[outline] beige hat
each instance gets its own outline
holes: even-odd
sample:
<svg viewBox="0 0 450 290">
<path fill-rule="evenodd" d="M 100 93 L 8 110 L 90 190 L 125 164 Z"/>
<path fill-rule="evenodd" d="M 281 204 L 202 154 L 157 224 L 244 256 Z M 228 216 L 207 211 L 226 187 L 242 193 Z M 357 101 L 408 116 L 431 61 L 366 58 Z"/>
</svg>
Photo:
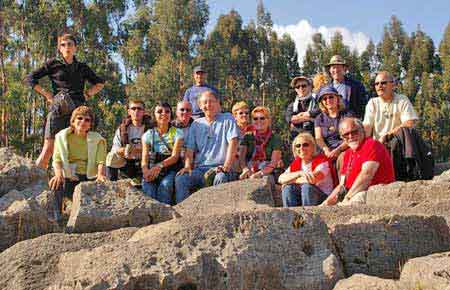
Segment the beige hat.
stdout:
<svg viewBox="0 0 450 290">
<path fill-rule="evenodd" d="M 335 55 L 331 57 L 330 61 L 327 66 L 336 65 L 346 65 L 346 62 L 342 56 L 338 55 Z"/>
<path fill-rule="evenodd" d="M 290 84 L 291 87 L 294 88 L 295 88 L 295 84 L 300 80 L 304 80 L 310 85 L 311 85 L 311 81 L 308 77 L 304 76 L 298 76 L 293 79 L 292 80 Z"/>
</svg>

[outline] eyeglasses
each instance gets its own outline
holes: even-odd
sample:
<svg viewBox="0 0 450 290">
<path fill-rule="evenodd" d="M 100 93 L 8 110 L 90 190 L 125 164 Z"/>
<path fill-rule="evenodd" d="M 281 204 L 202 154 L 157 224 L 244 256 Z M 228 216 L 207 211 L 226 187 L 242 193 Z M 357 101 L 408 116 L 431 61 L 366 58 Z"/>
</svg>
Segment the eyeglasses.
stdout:
<svg viewBox="0 0 450 290">
<path fill-rule="evenodd" d="M 266 117 L 255 117 L 254 116 L 253 121 L 258 121 L 259 120 L 263 121 L 266 120 Z"/>
<path fill-rule="evenodd" d="M 191 112 L 192 110 L 188 108 L 179 108 L 179 111 L 182 112 Z"/>
<path fill-rule="evenodd" d="M 89 123 L 91 122 L 91 118 L 87 118 L 80 116 L 76 118 L 78 121 L 83 121 L 83 120 Z"/>
<path fill-rule="evenodd" d="M 241 115 L 247 115 L 250 113 L 247 111 L 242 111 L 237 114 Z"/>
<path fill-rule="evenodd" d="M 304 88 L 308 87 L 308 84 L 301 84 L 294 87 L 297 89 L 302 88 Z"/>
<path fill-rule="evenodd" d="M 64 42 L 59 44 L 61 45 L 59 46 L 64 47 L 73 47 L 74 45 L 74 43 L 72 42 Z"/>
<path fill-rule="evenodd" d="M 321 99 L 324 101 L 331 100 L 335 98 L 335 95 L 327 95 L 329 96 L 325 96 Z"/>
<path fill-rule="evenodd" d="M 130 110 L 137 111 L 141 111 L 145 109 L 141 107 L 140 107 L 130 107 Z"/>
<path fill-rule="evenodd" d="M 307 148 L 311 145 L 308 143 L 297 143 L 295 146 L 295 148 L 299 148 L 304 147 L 302 148 Z"/>
<path fill-rule="evenodd" d="M 358 128 L 355 129 L 349 132 L 341 134 L 342 138 L 347 139 L 349 139 L 352 134 L 354 136 L 359 135 L 360 131 L 360 129 Z"/>
<path fill-rule="evenodd" d="M 392 81 L 382 81 L 378 82 L 375 82 L 374 85 L 377 86 L 382 85 L 383 86 L 387 84 L 388 83 L 392 83 Z"/>
<path fill-rule="evenodd" d="M 160 114 L 164 113 L 169 114 L 172 112 L 169 110 L 164 110 L 160 109 L 162 110 L 157 110 L 156 113 Z"/>
</svg>

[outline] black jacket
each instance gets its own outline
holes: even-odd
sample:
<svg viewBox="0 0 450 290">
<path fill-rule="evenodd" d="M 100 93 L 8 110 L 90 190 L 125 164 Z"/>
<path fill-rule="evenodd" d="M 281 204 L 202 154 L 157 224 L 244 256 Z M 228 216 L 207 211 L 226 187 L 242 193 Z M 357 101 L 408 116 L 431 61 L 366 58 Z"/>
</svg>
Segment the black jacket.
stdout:
<svg viewBox="0 0 450 290">
<path fill-rule="evenodd" d="M 363 119 L 366 106 L 368 102 L 368 97 L 364 85 L 360 82 L 356 80 L 350 78 L 346 76 L 343 83 L 351 88 L 349 105 L 348 109 L 354 113 L 355 117 Z M 332 80 L 329 84 L 330 85 L 334 84 Z"/>
</svg>

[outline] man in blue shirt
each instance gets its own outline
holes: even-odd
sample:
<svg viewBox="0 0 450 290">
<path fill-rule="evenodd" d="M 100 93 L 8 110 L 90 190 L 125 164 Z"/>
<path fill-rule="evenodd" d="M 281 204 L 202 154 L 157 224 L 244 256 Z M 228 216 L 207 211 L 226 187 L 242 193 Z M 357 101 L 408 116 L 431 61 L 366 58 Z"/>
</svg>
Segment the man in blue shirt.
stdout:
<svg viewBox="0 0 450 290">
<path fill-rule="evenodd" d="M 217 89 L 210 85 L 206 84 L 207 72 L 200 66 L 196 66 L 193 71 L 194 85 L 185 91 L 183 100 L 190 102 L 192 107 L 192 118 L 195 119 L 205 116 L 198 104 L 198 100 L 201 94 L 206 91 L 214 91 L 215 95 L 219 96 Z"/>
<path fill-rule="evenodd" d="M 231 181 L 237 179 L 237 173 L 232 172 L 232 165 L 237 153 L 239 129 L 233 117 L 230 113 L 220 113 L 221 109 L 219 99 L 215 92 L 211 91 L 207 91 L 202 93 L 198 102 L 206 117 L 198 118 L 192 123 L 187 136 L 186 143 L 185 166 L 178 173 L 175 181 L 176 195 L 176 203 L 180 202 L 189 196 L 192 189 L 205 186 L 205 173 L 211 170 L 215 170 L 214 185 Z"/>
</svg>

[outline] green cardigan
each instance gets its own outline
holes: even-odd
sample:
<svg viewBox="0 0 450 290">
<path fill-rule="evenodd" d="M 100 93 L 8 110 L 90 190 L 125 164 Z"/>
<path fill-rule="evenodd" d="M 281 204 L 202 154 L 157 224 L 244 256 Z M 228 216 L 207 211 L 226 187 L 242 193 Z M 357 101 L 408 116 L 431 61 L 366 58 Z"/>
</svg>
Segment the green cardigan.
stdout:
<svg viewBox="0 0 450 290">
<path fill-rule="evenodd" d="M 53 165 L 54 169 L 56 160 L 61 160 L 63 165 L 64 176 L 67 178 L 73 175 L 72 174 L 69 164 L 68 139 L 69 134 L 73 132 L 71 128 L 69 127 L 58 132 L 55 137 L 55 149 L 53 153 Z M 88 179 L 92 179 L 96 178 L 97 174 L 97 168 L 98 164 L 97 160 L 98 148 L 100 143 L 104 143 L 105 146 L 101 146 L 106 149 L 106 141 L 99 133 L 90 131 L 87 134 L 88 158 L 86 175 Z M 103 156 L 106 156 L 106 152 L 104 152 Z M 102 161 L 105 163 L 105 160 Z"/>
</svg>

